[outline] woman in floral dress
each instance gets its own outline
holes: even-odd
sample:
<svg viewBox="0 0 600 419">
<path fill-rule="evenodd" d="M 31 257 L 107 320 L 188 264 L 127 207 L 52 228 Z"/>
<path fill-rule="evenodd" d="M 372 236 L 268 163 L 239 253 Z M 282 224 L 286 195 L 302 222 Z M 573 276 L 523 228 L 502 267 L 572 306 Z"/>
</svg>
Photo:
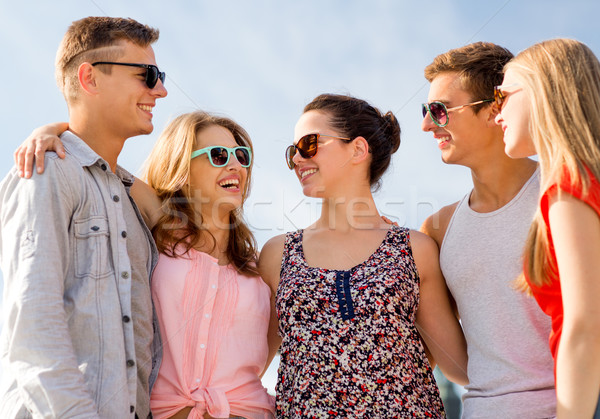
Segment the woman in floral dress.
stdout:
<svg viewBox="0 0 600 419">
<path fill-rule="evenodd" d="M 321 217 L 310 227 L 273 238 L 262 249 L 259 265 L 261 274 L 272 290 L 272 309 L 269 339 L 272 358 L 281 344 L 281 356 L 277 387 L 277 416 L 283 418 L 342 418 L 445 417 L 444 410 L 422 338 L 431 354 L 448 378 L 462 384 L 466 383 L 466 345 L 459 323 L 452 310 L 438 263 L 437 245 L 424 234 L 387 223 L 378 212 L 372 195 L 400 143 L 400 130 L 397 120 L 390 111 L 384 115 L 365 101 L 347 96 L 326 94 L 316 98 L 306 107 L 295 128 L 295 142 L 286 152 L 289 167 L 295 171 L 305 195 L 322 199 Z"/>
</svg>

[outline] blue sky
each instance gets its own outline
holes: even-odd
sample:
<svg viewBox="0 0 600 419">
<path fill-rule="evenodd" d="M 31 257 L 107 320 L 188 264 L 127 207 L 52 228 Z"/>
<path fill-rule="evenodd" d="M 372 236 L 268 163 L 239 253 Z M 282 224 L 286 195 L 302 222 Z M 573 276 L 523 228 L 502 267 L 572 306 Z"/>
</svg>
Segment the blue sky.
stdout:
<svg viewBox="0 0 600 419">
<path fill-rule="evenodd" d="M 393 110 L 402 126 L 402 144 L 376 198 L 383 213 L 414 229 L 433 211 L 458 199 L 470 189 L 470 173 L 466 168 L 443 165 L 433 136 L 420 131 L 420 104 L 426 100 L 428 88 L 422 70 L 438 53 L 479 40 L 495 42 L 517 52 L 538 41 L 558 37 L 571 37 L 585 42 L 600 55 L 600 36 L 597 31 L 598 1 L 438 1 L 420 2 L 399 0 L 393 1 L 322 0 L 286 1 L 263 0 L 245 1 L 148 1 L 85 0 L 53 2 L 0 0 L 0 50 L 2 57 L 3 87 L 0 116 L 4 131 L 0 170 L 3 175 L 12 167 L 12 152 L 36 125 L 68 118 L 65 103 L 54 81 L 54 54 L 69 23 L 87 15 L 128 16 L 160 29 L 162 37 L 154 47 L 159 67 L 167 73 L 168 97 L 159 101 L 154 113 L 155 132 L 149 136 L 132 138 L 126 144 L 119 163 L 130 171 L 137 172 L 163 127 L 176 115 L 199 108 L 231 116 L 249 131 L 255 145 L 256 164 L 252 196 L 245 211 L 261 245 L 271 236 L 308 225 L 319 215 L 318 201 L 304 198 L 295 176 L 288 170 L 283 158 L 284 148 L 292 141 L 294 125 L 304 105 L 321 92 L 348 93 L 368 100 L 383 111 Z"/>
</svg>

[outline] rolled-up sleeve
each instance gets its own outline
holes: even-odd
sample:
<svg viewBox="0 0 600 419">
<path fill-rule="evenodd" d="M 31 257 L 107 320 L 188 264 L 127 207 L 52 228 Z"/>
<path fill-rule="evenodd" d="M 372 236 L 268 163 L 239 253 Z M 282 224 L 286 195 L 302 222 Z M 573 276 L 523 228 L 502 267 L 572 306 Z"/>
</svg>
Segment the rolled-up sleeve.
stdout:
<svg viewBox="0 0 600 419">
<path fill-rule="evenodd" d="M 29 179 L 19 179 L 14 170 L 5 178 L 0 187 L 0 217 L 1 222 L 0 249 L 1 264 L 4 275 L 4 294 L 3 311 L 5 336 L 1 350 L 4 365 L 16 379 L 19 394 L 34 417 L 73 417 L 90 418 L 97 417 L 97 409 L 87 388 L 74 351 L 64 305 L 64 294 L 66 273 L 72 263 L 70 233 L 73 214 L 78 204 L 76 179 L 71 179 L 61 171 L 60 160 L 46 157 L 46 173 Z"/>
</svg>

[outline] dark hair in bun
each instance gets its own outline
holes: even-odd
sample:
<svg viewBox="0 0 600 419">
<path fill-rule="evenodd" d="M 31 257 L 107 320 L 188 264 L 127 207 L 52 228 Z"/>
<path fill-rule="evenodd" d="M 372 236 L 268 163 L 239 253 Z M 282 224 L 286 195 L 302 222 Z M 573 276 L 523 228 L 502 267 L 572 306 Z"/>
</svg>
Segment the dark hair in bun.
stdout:
<svg viewBox="0 0 600 419">
<path fill-rule="evenodd" d="M 330 115 L 332 127 L 336 129 L 341 135 L 353 139 L 361 135 L 367 140 L 372 158 L 369 173 L 369 181 L 372 188 L 377 189 L 380 185 L 380 179 L 389 167 L 392 154 L 396 152 L 400 145 L 400 126 L 394 114 L 390 111 L 383 115 L 379 110 L 363 100 L 349 96 L 333 94 L 321 94 L 304 107 L 304 112 L 315 110 L 326 112 Z"/>
</svg>

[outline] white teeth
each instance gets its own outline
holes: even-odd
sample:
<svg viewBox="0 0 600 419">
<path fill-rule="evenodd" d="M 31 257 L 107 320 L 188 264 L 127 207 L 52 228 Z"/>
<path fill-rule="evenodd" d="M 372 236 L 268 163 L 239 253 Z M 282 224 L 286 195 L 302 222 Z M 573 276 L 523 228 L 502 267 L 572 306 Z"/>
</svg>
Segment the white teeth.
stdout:
<svg viewBox="0 0 600 419">
<path fill-rule="evenodd" d="M 319 170 L 315 169 L 309 169 L 301 173 L 301 179 L 302 179 L 309 175 L 317 172 Z"/>
<path fill-rule="evenodd" d="M 221 182 L 219 182 L 219 185 L 223 187 L 230 185 L 239 185 L 239 179 L 228 179 Z"/>
<path fill-rule="evenodd" d="M 446 137 L 436 138 L 438 144 L 445 142 L 450 140 L 452 138 L 449 136 Z"/>
<path fill-rule="evenodd" d="M 152 110 L 152 106 L 147 105 L 143 105 L 139 104 L 138 107 L 142 110 L 149 112 L 153 111 Z"/>
</svg>

